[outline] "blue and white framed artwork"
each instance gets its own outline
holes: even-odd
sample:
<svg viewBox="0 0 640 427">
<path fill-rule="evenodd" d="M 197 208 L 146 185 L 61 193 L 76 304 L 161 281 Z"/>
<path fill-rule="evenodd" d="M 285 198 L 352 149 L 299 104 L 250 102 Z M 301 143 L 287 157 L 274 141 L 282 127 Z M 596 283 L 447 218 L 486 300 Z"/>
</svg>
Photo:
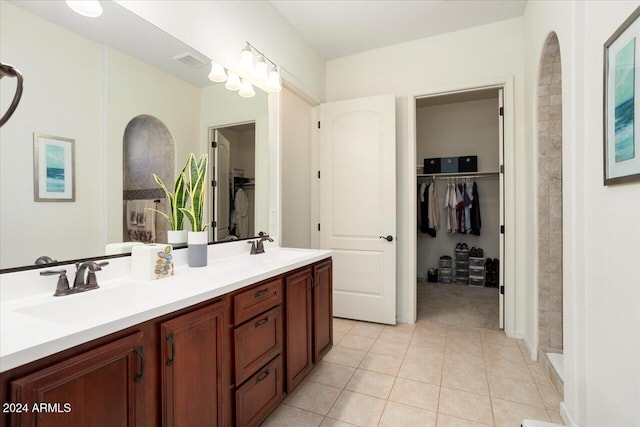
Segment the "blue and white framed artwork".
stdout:
<svg viewBox="0 0 640 427">
<path fill-rule="evenodd" d="M 607 41 L 604 46 L 604 185 L 608 185 L 640 181 L 640 18 L 640 7 L 638 7 Z"/>
<path fill-rule="evenodd" d="M 57 201 L 62 202 L 75 202 L 75 180 L 74 147 L 75 141 L 71 139 L 34 133 L 34 201 L 41 202 Z"/>
</svg>

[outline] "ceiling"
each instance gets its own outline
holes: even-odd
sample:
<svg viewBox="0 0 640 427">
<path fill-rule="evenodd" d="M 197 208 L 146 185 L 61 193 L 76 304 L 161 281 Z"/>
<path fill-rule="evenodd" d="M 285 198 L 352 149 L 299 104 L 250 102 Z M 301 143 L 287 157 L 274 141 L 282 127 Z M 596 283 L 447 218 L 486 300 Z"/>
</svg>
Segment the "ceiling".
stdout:
<svg viewBox="0 0 640 427">
<path fill-rule="evenodd" d="M 324 59 L 332 59 L 394 44 L 469 28 L 516 17 L 523 15 L 527 0 L 338 0 L 272 0 L 271 2 L 283 16 Z"/>
</svg>

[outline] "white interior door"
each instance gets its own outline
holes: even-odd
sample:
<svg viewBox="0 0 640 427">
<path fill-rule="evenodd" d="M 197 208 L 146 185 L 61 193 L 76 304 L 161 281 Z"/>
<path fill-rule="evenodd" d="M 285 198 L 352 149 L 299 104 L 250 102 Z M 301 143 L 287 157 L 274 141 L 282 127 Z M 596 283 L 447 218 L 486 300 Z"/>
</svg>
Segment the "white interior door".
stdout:
<svg viewBox="0 0 640 427">
<path fill-rule="evenodd" d="M 504 89 L 500 88 L 498 92 L 499 114 L 499 162 L 500 166 L 499 183 L 499 195 L 500 205 L 499 209 L 501 226 L 505 224 L 505 211 L 504 170 L 504 104 L 503 95 Z M 498 284 L 499 290 L 499 327 L 504 330 L 504 294 L 505 290 L 504 285 L 505 256 L 504 233 L 500 229 L 499 240 L 499 280 Z"/>
<path fill-rule="evenodd" d="M 214 188 L 214 216 L 216 223 L 214 234 L 215 241 L 220 241 L 224 239 L 229 235 L 230 221 L 230 142 L 216 129 L 214 139 L 217 143 L 215 150 L 215 165 L 216 175 L 215 179 L 217 184 Z"/>
<path fill-rule="evenodd" d="M 321 128 L 320 133 L 320 248 L 334 250 L 333 261 L 333 316 L 395 325 L 396 319 L 396 188 L 395 95 L 380 96 L 328 103 L 320 105 Z"/>
</svg>

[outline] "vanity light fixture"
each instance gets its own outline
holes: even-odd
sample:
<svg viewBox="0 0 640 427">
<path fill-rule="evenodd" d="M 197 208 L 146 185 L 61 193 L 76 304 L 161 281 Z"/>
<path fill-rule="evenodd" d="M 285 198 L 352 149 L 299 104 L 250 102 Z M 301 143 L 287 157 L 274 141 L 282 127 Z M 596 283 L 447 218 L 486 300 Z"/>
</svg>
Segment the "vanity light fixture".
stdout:
<svg viewBox="0 0 640 427">
<path fill-rule="evenodd" d="M 98 17 L 102 15 L 103 9 L 98 0 L 66 0 L 66 4 L 75 12 L 81 15 L 88 17 Z"/>
<path fill-rule="evenodd" d="M 281 76 L 278 67 L 274 67 L 272 71 L 270 71 L 267 79 L 265 85 L 265 90 L 270 93 L 276 93 L 281 91 L 282 89 Z"/>
<path fill-rule="evenodd" d="M 229 90 L 235 91 L 240 89 L 242 85 L 242 84 L 238 75 L 229 71 L 228 74 L 228 78 L 226 83 L 225 84 L 225 88 Z"/>
<path fill-rule="evenodd" d="M 242 97 L 246 98 L 250 98 L 255 96 L 255 92 L 251 83 L 245 79 L 243 79 L 241 87 L 239 91 L 239 95 Z"/>
<path fill-rule="evenodd" d="M 268 76 L 268 66 L 264 58 L 261 54 L 255 66 L 255 79 L 262 81 L 266 81 Z"/>
<path fill-rule="evenodd" d="M 240 66 L 240 70 L 241 74 L 244 74 L 252 78 L 255 68 L 254 63 L 254 55 L 248 43 L 245 47 L 241 52 Z"/>
<path fill-rule="evenodd" d="M 209 79 L 214 82 L 223 82 L 227 81 L 227 75 L 225 69 L 219 64 L 213 61 L 211 61 L 211 70 L 208 76 Z"/>
<path fill-rule="evenodd" d="M 261 83 L 260 87 L 264 87 L 266 91 L 272 93 L 281 91 L 282 87 L 281 76 L 279 67 L 265 55 L 248 42 L 241 53 L 241 63 L 240 67 L 242 76 L 251 80 L 255 83 Z"/>
</svg>

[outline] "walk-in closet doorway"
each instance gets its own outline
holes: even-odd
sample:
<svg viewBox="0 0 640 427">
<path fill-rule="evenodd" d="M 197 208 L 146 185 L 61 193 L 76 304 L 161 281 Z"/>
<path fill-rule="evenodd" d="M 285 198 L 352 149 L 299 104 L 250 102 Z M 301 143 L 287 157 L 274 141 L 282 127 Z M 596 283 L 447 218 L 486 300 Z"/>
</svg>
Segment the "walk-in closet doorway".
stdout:
<svg viewBox="0 0 640 427">
<path fill-rule="evenodd" d="M 503 82 L 494 82 L 467 88 L 427 91 L 409 97 L 409 161 L 415 168 L 408 177 L 408 186 L 412 192 L 411 231 L 413 249 L 408 258 L 408 276 L 413 279 L 409 310 L 415 320 L 420 309 L 421 319 L 427 311 L 427 317 L 446 324 L 505 329 L 507 335 L 513 336 L 514 312 L 514 293 L 509 284 L 514 274 L 513 244 L 509 229 L 513 222 L 513 208 L 509 196 L 513 191 L 513 183 L 505 180 L 511 173 L 513 123 L 510 114 L 512 94 L 508 78 Z M 451 193 L 459 199 L 467 188 L 470 198 L 475 190 L 479 195 L 482 228 L 477 229 L 477 223 L 470 227 L 468 211 L 466 219 L 464 210 L 456 211 L 454 201 L 446 208 L 445 197 Z M 437 193 L 438 230 L 430 230 L 433 218 L 422 213 L 425 193 L 428 201 L 429 188 Z M 441 165 L 435 169 L 425 169 L 424 158 L 441 159 Z M 450 160 L 462 162 L 469 157 L 478 165 L 470 168 L 452 164 Z M 440 274 L 436 283 L 428 282 L 429 270 L 437 268 Z M 445 261 L 440 269 L 440 257 L 448 257 L 452 270 L 449 277 Z M 495 288 L 485 287 L 495 277 Z M 468 253 L 473 248 L 483 248 L 482 252 Z M 490 275 L 492 267 L 496 273 Z"/>
</svg>

